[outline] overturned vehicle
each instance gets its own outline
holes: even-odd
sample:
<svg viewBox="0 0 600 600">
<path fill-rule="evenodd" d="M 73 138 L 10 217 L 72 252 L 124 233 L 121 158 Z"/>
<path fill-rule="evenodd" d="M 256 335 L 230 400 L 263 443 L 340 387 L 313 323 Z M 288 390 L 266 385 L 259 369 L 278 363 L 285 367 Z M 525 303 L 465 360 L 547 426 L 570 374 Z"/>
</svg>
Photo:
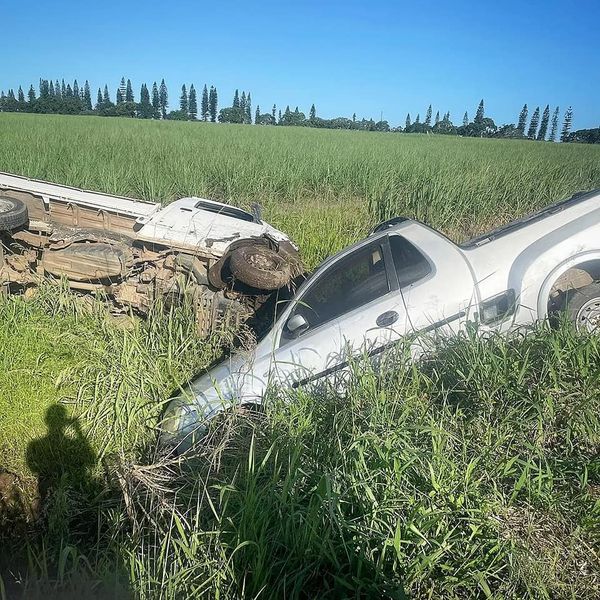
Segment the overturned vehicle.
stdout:
<svg viewBox="0 0 600 600">
<path fill-rule="evenodd" d="M 237 324 L 252 315 L 266 300 L 272 292 L 286 286 L 300 271 L 298 249 L 286 235 L 261 220 L 257 210 L 252 214 L 232 206 L 197 197 L 181 198 L 164 207 L 156 203 L 92 192 L 8 174 L 0 173 L 0 287 L 6 291 L 24 290 L 36 286 L 44 278 L 65 278 L 72 290 L 105 294 L 111 301 L 113 311 L 146 314 L 158 299 L 169 305 L 187 298 L 193 302 L 199 329 L 205 333 L 224 315 L 233 315 Z"/>
</svg>

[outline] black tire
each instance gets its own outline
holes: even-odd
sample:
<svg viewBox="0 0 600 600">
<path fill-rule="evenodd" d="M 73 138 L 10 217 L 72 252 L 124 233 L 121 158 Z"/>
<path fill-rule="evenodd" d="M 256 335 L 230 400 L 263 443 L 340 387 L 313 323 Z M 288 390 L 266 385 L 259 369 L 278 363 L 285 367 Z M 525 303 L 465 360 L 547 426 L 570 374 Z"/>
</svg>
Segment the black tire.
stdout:
<svg viewBox="0 0 600 600">
<path fill-rule="evenodd" d="M 230 271 L 234 278 L 246 285 L 260 290 L 271 291 L 276 290 L 284 286 L 291 280 L 291 267 L 288 258 L 262 245 L 247 245 L 239 247 L 232 251 L 229 263 Z"/>
<path fill-rule="evenodd" d="M 565 312 L 569 321 L 573 323 L 578 331 L 592 333 L 600 333 L 600 282 L 595 282 L 582 288 L 567 291 Z"/>
<path fill-rule="evenodd" d="M 25 203 L 18 199 L 7 196 L 0 195 L 0 231 L 8 231 L 16 229 L 24 225 L 28 222 L 28 212 Z"/>
</svg>

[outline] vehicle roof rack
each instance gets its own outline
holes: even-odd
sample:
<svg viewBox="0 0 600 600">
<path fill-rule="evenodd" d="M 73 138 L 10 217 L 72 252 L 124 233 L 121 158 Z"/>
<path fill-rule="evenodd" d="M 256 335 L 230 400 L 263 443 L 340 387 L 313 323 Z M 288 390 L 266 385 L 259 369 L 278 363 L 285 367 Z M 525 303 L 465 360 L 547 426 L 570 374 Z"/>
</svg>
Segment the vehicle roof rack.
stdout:
<svg viewBox="0 0 600 600">
<path fill-rule="evenodd" d="M 395 226 L 399 224 L 411 220 L 407 217 L 394 217 L 383 222 L 377 225 L 370 233 L 373 234 Z"/>
</svg>

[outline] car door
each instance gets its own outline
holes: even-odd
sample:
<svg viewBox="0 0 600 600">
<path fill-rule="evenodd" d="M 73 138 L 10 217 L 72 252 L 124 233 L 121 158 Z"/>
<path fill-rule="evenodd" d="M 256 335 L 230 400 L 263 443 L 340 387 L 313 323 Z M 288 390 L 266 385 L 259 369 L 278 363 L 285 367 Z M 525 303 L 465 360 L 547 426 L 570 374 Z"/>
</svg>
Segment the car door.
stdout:
<svg viewBox="0 0 600 600">
<path fill-rule="evenodd" d="M 478 305 L 477 292 L 473 275 L 468 263 L 460 250 L 446 238 L 424 226 L 407 228 L 401 233 L 391 233 L 389 237 L 391 251 L 394 261 L 404 304 L 406 322 L 402 325 L 405 331 L 420 334 L 431 333 L 448 335 L 455 334 L 464 328 L 469 320 L 474 320 Z M 427 255 L 421 249 L 426 249 Z"/>
<path fill-rule="evenodd" d="M 382 236 L 351 251 L 317 274 L 295 300 L 284 319 L 279 334 L 274 340 L 275 347 L 271 369 L 275 380 L 286 387 L 295 388 L 329 375 L 347 367 L 349 358 L 362 351 L 370 352 L 386 343 L 393 324 L 406 322 L 401 314 L 404 310 L 389 250 L 387 236 Z M 299 316 L 306 321 L 306 327 L 299 332 L 290 331 L 289 323 Z"/>
</svg>

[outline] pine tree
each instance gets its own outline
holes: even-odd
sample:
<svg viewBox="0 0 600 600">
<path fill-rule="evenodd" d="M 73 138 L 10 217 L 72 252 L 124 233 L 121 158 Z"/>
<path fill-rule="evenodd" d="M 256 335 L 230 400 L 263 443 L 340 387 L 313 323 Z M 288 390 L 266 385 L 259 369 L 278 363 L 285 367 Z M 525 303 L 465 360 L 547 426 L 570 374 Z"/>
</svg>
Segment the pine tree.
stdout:
<svg viewBox="0 0 600 600">
<path fill-rule="evenodd" d="M 238 89 L 236 89 L 234 94 L 233 103 L 233 108 L 238 108 L 240 107 L 240 103 Z"/>
<path fill-rule="evenodd" d="M 66 89 L 66 97 L 73 97 L 73 91 L 70 84 L 67 84 Z"/>
<path fill-rule="evenodd" d="M 561 132 L 561 136 L 560 138 L 561 142 L 568 142 L 569 133 L 571 128 L 573 112 L 571 107 L 569 106 L 565 113 L 564 120 Z"/>
<path fill-rule="evenodd" d="M 210 118 L 211 122 L 215 123 L 217 118 L 218 100 L 218 96 L 216 87 L 211 86 L 209 94 L 209 108 Z"/>
<path fill-rule="evenodd" d="M 558 129 L 559 106 L 557 106 L 553 114 L 550 134 L 549 137 L 549 141 L 554 142 L 556 141 L 556 137 Z"/>
<path fill-rule="evenodd" d="M 279 109 L 278 114 L 278 119 L 277 124 L 280 124 L 282 119 L 282 116 L 281 109 Z"/>
<path fill-rule="evenodd" d="M 479 104 L 477 109 L 476 114 L 474 121 L 474 123 L 478 124 L 482 124 L 485 116 L 484 113 L 484 100 L 482 99 Z"/>
<path fill-rule="evenodd" d="M 125 96 L 125 101 L 128 102 L 134 102 L 134 96 L 131 82 L 128 78 L 127 80 Z"/>
<path fill-rule="evenodd" d="M 108 87 L 105 83 L 105 85 L 104 90 L 102 98 L 103 105 L 109 105 L 111 102 Z"/>
<path fill-rule="evenodd" d="M 524 137 L 526 124 L 528 113 L 528 108 L 527 104 L 524 104 L 519 116 L 517 128 L 522 137 L 523 135 Z"/>
<path fill-rule="evenodd" d="M 61 96 L 61 91 L 60 84 L 58 80 L 55 81 L 54 89 L 54 93 L 57 98 L 60 98 Z"/>
<path fill-rule="evenodd" d="M 469 120 L 467 111 L 465 111 L 463 118 L 463 126 L 465 127 L 469 125 Z"/>
<path fill-rule="evenodd" d="M 440 121 L 440 116 L 439 111 L 436 112 L 435 121 L 435 125 L 438 125 Z"/>
<path fill-rule="evenodd" d="M 36 99 L 36 94 L 33 85 L 31 85 L 29 90 L 28 93 L 28 100 L 30 104 L 33 104 L 34 103 Z"/>
<path fill-rule="evenodd" d="M 274 104 L 272 108 L 272 114 L 273 120 L 275 123 L 276 119 L 276 104 Z"/>
<path fill-rule="evenodd" d="M 166 85 L 164 79 L 162 79 L 159 90 L 159 97 L 161 113 L 161 118 L 166 119 L 168 104 L 168 93 Z"/>
<path fill-rule="evenodd" d="M 414 124 L 416 125 L 420 124 L 420 114 L 417 114 Z"/>
<path fill-rule="evenodd" d="M 314 104 L 314 102 L 311 106 L 309 114 L 309 118 L 312 122 L 313 121 L 316 119 L 316 108 Z"/>
<path fill-rule="evenodd" d="M 60 87 L 61 93 L 61 97 L 66 97 L 66 88 L 65 84 L 64 79 L 62 79 L 61 84 L 61 89 Z"/>
<path fill-rule="evenodd" d="M 153 117 L 154 111 L 150 99 L 150 94 L 146 84 L 145 83 L 141 85 L 140 96 L 140 102 L 138 108 L 138 117 L 145 119 L 149 119 Z"/>
<path fill-rule="evenodd" d="M 252 124 L 251 100 L 251 95 L 249 91 L 246 98 L 245 107 L 245 120 L 246 124 Z"/>
<path fill-rule="evenodd" d="M 410 113 L 408 113 L 406 117 L 405 124 L 405 129 L 407 129 L 411 127 L 411 120 Z"/>
<path fill-rule="evenodd" d="M 92 106 L 90 86 L 88 80 L 86 80 L 84 85 L 83 96 L 83 104 L 84 110 L 90 111 L 92 110 Z"/>
<path fill-rule="evenodd" d="M 255 124 L 258 124 L 260 119 L 260 109 L 259 105 L 257 105 L 255 113 Z"/>
<path fill-rule="evenodd" d="M 431 126 L 432 112 L 432 108 L 431 104 L 430 104 L 426 112 L 426 116 L 424 124 L 428 126 Z"/>
<path fill-rule="evenodd" d="M 188 103 L 188 113 L 191 120 L 197 120 L 197 98 L 195 89 L 193 84 L 191 84 L 189 92 Z"/>
<path fill-rule="evenodd" d="M 184 84 L 181 89 L 180 102 L 180 108 L 181 112 L 187 115 L 188 113 L 188 97 L 186 88 L 185 84 Z"/>
<path fill-rule="evenodd" d="M 54 98 L 55 96 L 55 92 L 53 84 L 54 83 L 50 80 L 49 84 L 49 88 L 48 93 L 49 91 L 49 96 Z"/>
<path fill-rule="evenodd" d="M 245 113 L 246 105 L 246 96 L 245 91 L 242 91 L 241 97 L 240 100 L 240 104 L 239 106 L 244 113 Z"/>
<path fill-rule="evenodd" d="M 117 104 L 123 103 L 125 101 L 126 91 L 126 81 L 124 77 L 122 77 L 117 93 Z"/>
<path fill-rule="evenodd" d="M 103 107 L 103 100 L 102 93 L 100 88 L 98 88 L 97 101 L 96 106 L 96 110 L 101 110 Z"/>
<path fill-rule="evenodd" d="M 18 102 L 22 104 L 25 104 L 25 96 L 21 86 L 19 86 L 18 93 Z"/>
<path fill-rule="evenodd" d="M 73 85 L 73 93 L 74 97 L 80 99 L 80 92 L 78 83 L 76 79 L 75 78 Z"/>
<path fill-rule="evenodd" d="M 356 123 L 356 114 L 354 111 L 352 119 L 353 123 Z"/>
<path fill-rule="evenodd" d="M 159 119 L 161 115 L 160 106 L 160 99 L 158 87 L 155 80 L 152 87 L 152 95 L 153 119 Z"/>
<path fill-rule="evenodd" d="M 205 84 L 203 89 L 201 103 L 201 117 L 203 121 L 207 121 L 209 113 L 209 101 L 208 92 L 206 84 Z"/>
<path fill-rule="evenodd" d="M 539 107 L 536 107 L 531 119 L 527 134 L 528 139 L 535 139 L 539 122 L 540 112 Z"/>
<path fill-rule="evenodd" d="M 541 121 L 539 131 L 537 135 L 537 141 L 544 141 L 546 136 L 550 115 L 549 105 L 547 105 L 543 112 Z"/>
</svg>

